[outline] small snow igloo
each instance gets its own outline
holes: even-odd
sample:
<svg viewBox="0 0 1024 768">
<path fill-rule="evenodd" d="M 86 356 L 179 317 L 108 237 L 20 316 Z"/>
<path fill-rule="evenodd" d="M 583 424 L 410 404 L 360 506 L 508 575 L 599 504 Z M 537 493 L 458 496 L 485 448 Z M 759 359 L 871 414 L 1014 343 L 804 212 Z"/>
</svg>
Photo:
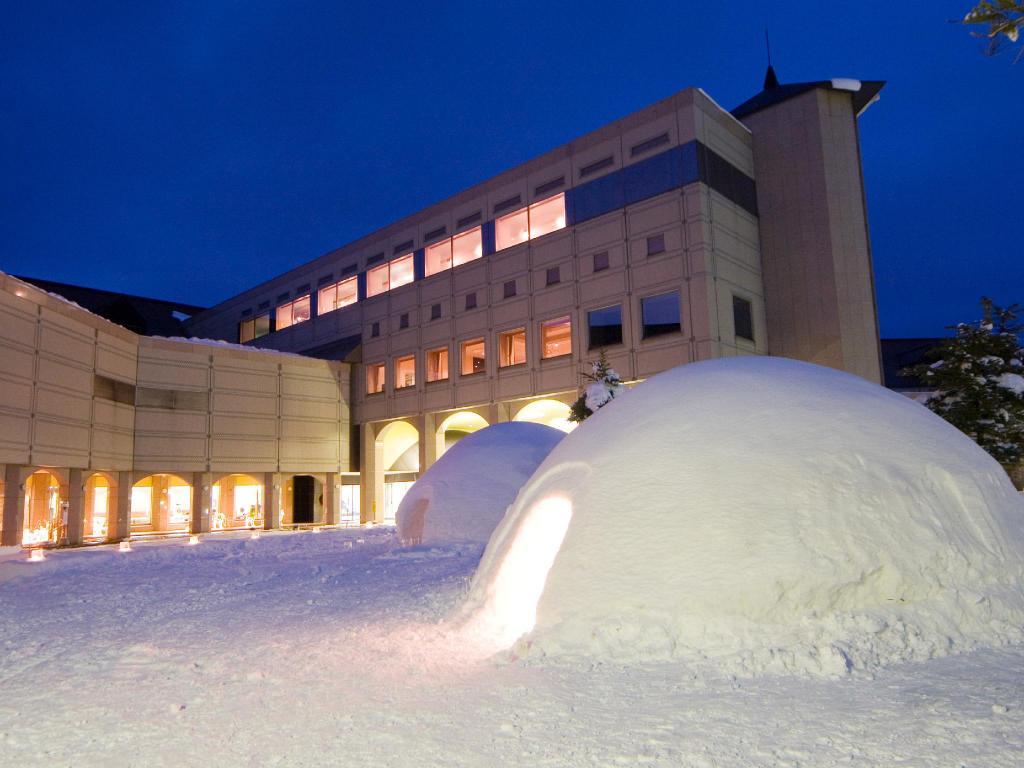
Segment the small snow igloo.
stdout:
<svg viewBox="0 0 1024 768">
<path fill-rule="evenodd" d="M 597 412 L 558 444 L 529 480 L 489 542 L 465 607 L 466 631 L 495 650 L 514 647 L 515 654 L 579 655 L 627 661 L 685 657 L 736 674 L 776 671 L 833 674 L 878 663 L 936 655 L 975 644 L 1021 640 L 1024 545 L 1024 504 L 1000 466 L 966 436 L 916 402 L 847 373 L 781 358 L 743 357 L 684 365 L 651 378 Z"/>
<path fill-rule="evenodd" d="M 506 422 L 483 428 L 461 439 L 420 477 L 402 500 L 396 515 L 399 537 L 411 543 L 426 543 L 446 541 L 487 541 L 524 483 L 565 434 L 560 430 L 540 424 L 525 422 Z"/>
</svg>

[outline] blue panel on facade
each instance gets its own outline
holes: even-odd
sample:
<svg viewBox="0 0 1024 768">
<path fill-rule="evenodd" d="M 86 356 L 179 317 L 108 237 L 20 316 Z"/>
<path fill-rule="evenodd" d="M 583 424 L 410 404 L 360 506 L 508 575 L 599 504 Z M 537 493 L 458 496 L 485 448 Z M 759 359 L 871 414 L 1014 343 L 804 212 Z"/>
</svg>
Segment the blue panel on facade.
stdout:
<svg viewBox="0 0 1024 768">
<path fill-rule="evenodd" d="M 422 280 L 425 276 L 425 249 L 419 249 L 414 252 L 414 280 Z"/>
<path fill-rule="evenodd" d="M 495 224 L 494 220 L 488 220 L 483 222 L 481 227 L 482 249 L 483 255 L 489 255 L 494 253 L 496 249 L 495 240 Z"/>
<path fill-rule="evenodd" d="M 677 148 L 660 154 L 622 169 L 625 204 L 631 204 L 663 193 L 682 186 L 680 154 Z"/>
<path fill-rule="evenodd" d="M 597 217 L 614 210 L 623 208 L 625 204 L 625 197 L 621 172 L 616 172 L 606 176 L 576 187 L 573 191 L 573 221 L 578 224 Z"/>
<path fill-rule="evenodd" d="M 359 273 L 357 281 L 358 297 L 359 301 L 365 300 L 367 296 L 367 276 L 365 271 Z"/>
</svg>

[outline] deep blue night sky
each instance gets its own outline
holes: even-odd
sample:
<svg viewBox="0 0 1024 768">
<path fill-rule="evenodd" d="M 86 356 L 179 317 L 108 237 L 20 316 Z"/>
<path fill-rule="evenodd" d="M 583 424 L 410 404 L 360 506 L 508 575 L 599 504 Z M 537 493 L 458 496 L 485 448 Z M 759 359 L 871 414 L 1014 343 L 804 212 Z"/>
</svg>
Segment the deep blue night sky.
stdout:
<svg viewBox="0 0 1024 768">
<path fill-rule="evenodd" d="M 687 86 L 698 85 L 728 109 L 759 90 L 765 67 L 763 28 L 769 26 L 776 68 L 783 82 L 846 76 L 890 82 L 861 120 L 862 142 L 883 336 L 936 335 L 949 323 L 974 317 L 983 292 L 1001 302 L 1024 301 L 1022 186 L 1024 179 L 1024 63 L 981 55 L 981 44 L 948 20 L 961 17 L 971 2 L 829 4 L 768 2 L 699 3 L 667 2 L 514 3 L 196 2 L 51 3 L 4 0 L 0 52 L 0 269 L 7 272 L 209 305 Z"/>
</svg>

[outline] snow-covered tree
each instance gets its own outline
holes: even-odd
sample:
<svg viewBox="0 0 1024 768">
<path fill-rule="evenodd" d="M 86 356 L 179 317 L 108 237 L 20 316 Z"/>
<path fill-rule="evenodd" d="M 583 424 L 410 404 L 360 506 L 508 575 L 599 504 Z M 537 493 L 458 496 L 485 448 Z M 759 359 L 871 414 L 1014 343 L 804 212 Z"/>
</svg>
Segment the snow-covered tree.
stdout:
<svg viewBox="0 0 1024 768">
<path fill-rule="evenodd" d="M 1022 326 L 1017 320 L 1018 307 L 1000 308 L 986 298 L 982 298 L 983 317 L 980 321 L 952 326 L 955 335 L 935 349 L 929 356 L 937 361 L 913 367 L 908 372 L 936 391 L 926 405 L 973 439 L 1012 474 L 1024 460 L 1024 348 L 1020 342 Z"/>
<path fill-rule="evenodd" d="M 591 364 L 591 373 L 583 373 L 584 377 L 589 381 L 584 388 L 584 392 L 572 406 L 568 420 L 572 422 L 581 422 L 625 391 L 618 373 L 609 364 L 603 350 L 598 359 Z"/>
</svg>

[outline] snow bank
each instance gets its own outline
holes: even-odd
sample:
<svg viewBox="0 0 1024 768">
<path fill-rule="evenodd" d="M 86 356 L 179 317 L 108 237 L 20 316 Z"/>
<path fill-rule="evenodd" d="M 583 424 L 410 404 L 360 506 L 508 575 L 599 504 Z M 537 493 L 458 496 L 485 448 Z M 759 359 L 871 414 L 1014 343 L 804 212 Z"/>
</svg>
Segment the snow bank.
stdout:
<svg viewBox="0 0 1024 768">
<path fill-rule="evenodd" d="M 471 434 L 459 441 L 419 478 L 403 499 L 396 516 L 399 537 L 410 542 L 469 541 L 486 542 L 525 482 L 565 434 L 559 430 L 535 423 L 509 422 L 487 427 Z"/>
<path fill-rule="evenodd" d="M 654 377 L 588 419 L 554 449 L 525 486 L 487 546 L 466 607 L 467 629 L 496 648 L 514 646 L 517 654 L 608 658 L 628 662 L 679 657 L 724 674 L 787 673 L 835 674 L 894 661 L 926 658 L 973 646 L 1021 641 L 1024 621 L 1024 504 L 997 463 L 955 428 L 909 399 L 845 373 L 784 359 L 747 357 L 682 366 Z"/>
</svg>

